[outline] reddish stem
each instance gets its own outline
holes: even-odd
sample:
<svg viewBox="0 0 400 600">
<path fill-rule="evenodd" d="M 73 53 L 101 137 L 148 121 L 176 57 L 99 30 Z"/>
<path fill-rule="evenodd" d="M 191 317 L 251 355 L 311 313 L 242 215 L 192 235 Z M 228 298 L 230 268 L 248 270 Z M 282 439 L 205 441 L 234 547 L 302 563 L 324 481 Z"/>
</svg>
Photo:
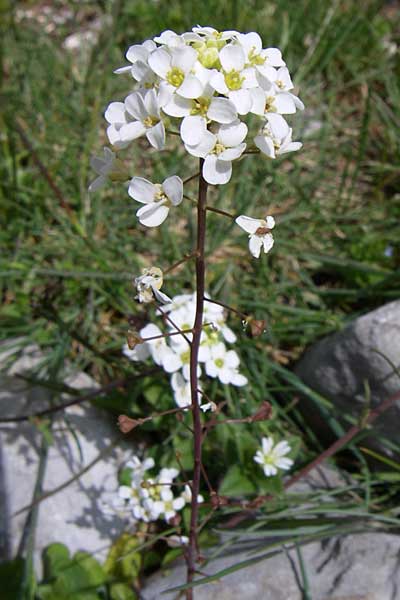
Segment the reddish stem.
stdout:
<svg viewBox="0 0 400 600">
<path fill-rule="evenodd" d="M 196 279 L 196 310 L 191 347 L 190 362 L 190 380 L 194 437 L 194 458 L 193 481 L 191 488 L 192 493 L 190 529 L 187 557 L 187 581 L 192 582 L 196 571 L 195 563 L 197 556 L 197 533 L 198 511 L 198 498 L 200 486 L 202 442 L 202 427 L 200 411 L 198 400 L 198 390 L 199 386 L 197 372 L 199 350 L 203 319 L 205 287 L 205 260 L 204 255 L 205 245 L 207 184 L 202 175 L 203 159 L 200 159 L 200 169 L 197 214 Z M 187 600 L 193 600 L 193 591 L 191 587 L 186 593 Z"/>
</svg>

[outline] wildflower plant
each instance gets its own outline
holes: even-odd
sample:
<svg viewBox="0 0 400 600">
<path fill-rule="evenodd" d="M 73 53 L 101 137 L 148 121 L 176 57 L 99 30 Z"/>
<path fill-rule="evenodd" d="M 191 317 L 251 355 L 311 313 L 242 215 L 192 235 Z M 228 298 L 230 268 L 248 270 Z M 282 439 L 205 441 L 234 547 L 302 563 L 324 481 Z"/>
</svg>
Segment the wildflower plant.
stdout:
<svg viewBox="0 0 400 600">
<path fill-rule="evenodd" d="M 227 326 L 227 311 L 239 312 L 209 296 L 206 289 L 205 243 L 207 228 L 206 213 L 211 210 L 234 222 L 248 235 L 250 254 L 257 259 L 272 249 L 275 221 L 264 205 L 257 215 L 234 215 L 206 204 L 208 185 L 228 185 L 236 162 L 250 156 L 259 160 L 272 160 L 301 148 L 301 143 L 292 139 L 292 128 L 286 120 L 305 107 L 295 94 L 290 74 L 279 49 L 264 46 L 260 37 L 256 32 L 217 31 L 211 27 L 196 27 L 180 35 L 168 29 L 153 39 L 130 47 L 126 54 L 128 64 L 115 71 L 128 77 L 124 101 L 112 101 L 106 109 L 107 135 L 111 148 L 104 148 L 104 158 L 94 159 L 92 164 L 98 176 L 89 188 L 95 191 L 109 179 L 113 181 L 125 181 L 129 197 L 139 204 L 135 217 L 146 228 L 168 227 L 168 214 L 178 215 L 182 204 L 190 201 L 185 186 L 198 178 L 197 219 L 197 237 L 193 252 L 179 261 L 195 260 L 196 287 L 194 293 L 182 293 L 170 298 L 163 279 L 176 265 L 164 272 L 150 264 L 134 281 L 137 301 L 142 304 L 155 303 L 158 320 L 130 333 L 122 352 L 133 361 L 152 361 L 168 374 L 171 390 L 171 408 L 156 416 L 173 413 L 184 415 L 191 411 L 194 461 L 190 475 L 168 468 L 148 477 L 146 472 L 156 467 L 150 458 L 141 463 L 137 457 L 130 464 L 130 481 L 119 488 L 114 508 L 130 515 L 135 521 L 150 522 L 161 520 L 177 524 L 176 516 L 186 505 L 190 505 L 190 516 L 185 530 L 178 529 L 170 544 L 182 546 L 187 565 L 187 583 L 193 582 L 198 558 L 199 505 L 208 506 L 212 512 L 229 502 L 212 489 L 202 459 L 202 446 L 208 431 L 222 423 L 255 422 L 271 418 L 271 406 L 265 402 L 253 416 L 245 419 L 225 418 L 223 403 L 217 404 L 208 394 L 209 383 L 213 380 L 224 386 L 251 386 L 235 350 L 236 334 Z M 194 175 L 172 173 L 162 182 L 150 181 L 124 167 L 124 160 L 130 147 L 138 138 L 146 138 L 152 151 L 165 151 L 179 139 L 187 154 L 199 159 L 199 172 Z M 290 447 L 284 440 L 274 446 L 272 438 L 263 438 L 254 460 L 262 466 L 266 477 L 291 467 Z M 151 415 L 133 419 L 123 415 L 120 419 L 121 428 L 125 433 L 151 419 Z M 261 333 L 265 325 L 244 315 L 254 335 Z M 208 485 L 209 497 L 202 498 L 200 491 L 202 479 Z M 188 598 L 193 597 L 190 586 L 186 593 Z"/>
</svg>

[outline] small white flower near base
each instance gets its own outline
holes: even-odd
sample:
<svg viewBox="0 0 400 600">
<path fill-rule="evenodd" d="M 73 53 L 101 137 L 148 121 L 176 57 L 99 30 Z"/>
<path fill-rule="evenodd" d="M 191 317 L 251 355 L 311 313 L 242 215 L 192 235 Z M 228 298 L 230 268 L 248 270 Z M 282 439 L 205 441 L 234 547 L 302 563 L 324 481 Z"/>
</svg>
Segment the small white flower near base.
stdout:
<svg viewBox="0 0 400 600">
<path fill-rule="evenodd" d="M 279 470 L 289 470 L 293 464 L 293 461 L 285 456 L 291 451 L 291 448 L 286 441 L 282 441 L 274 446 L 274 443 L 272 437 L 262 437 L 262 449 L 257 451 L 254 457 L 254 461 L 262 466 L 265 476 L 276 476 Z"/>
<path fill-rule="evenodd" d="M 138 292 L 137 299 L 140 303 L 147 303 L 151 302 L 155 299 L 164 304 L 172 302 L 171 300 L 167 295 L 160 291 L 160 289 L 163 283 L 163 275 L 162 270 L 156 267 L 152 267 L 149 269 L 146 268 L 142 270 L 142 275 L 134 279 L 134 283 Z"/>
<path fill-rule="evenodd" d="M 182 546 L 187 546 L 189 542 L 189 538 L 186 536 L 175 535 L 171 535 L 166 538 L 167 545 L 172 548 L 178 548 Z"/>
<path fill-rule="evenodd" d="M 128 191 L 129 195 L 135 200 L 145 205 L 137 211 L 136 215 L 139 219 L 140 223 L 148 227 L 156 227 L 163 223 L 167 217 L 171 206 L 177 206 L 182 202 L 183 196 L 183 183 L 180 177 L 174 175 L 164 180 L 163 184 L 154 184 L 143 178 L 134 176 L 130 183 Z"/>
<path fill-rule="evenodd" d="M 273 246 L 274 240 L 270 230 L 274 228 L 275 224 L 275 220 L 272 216 L 268 216 L 264 219 L 256 219 L 243 215 L 237 217 L 235 221 L 239 227 L 240 227 L 249 234 L 249 248 L 251 253 L 255 258 L 259 258 L 262 246 L 264 250 L 264 253 L 268 253 Z"/>
</svg>

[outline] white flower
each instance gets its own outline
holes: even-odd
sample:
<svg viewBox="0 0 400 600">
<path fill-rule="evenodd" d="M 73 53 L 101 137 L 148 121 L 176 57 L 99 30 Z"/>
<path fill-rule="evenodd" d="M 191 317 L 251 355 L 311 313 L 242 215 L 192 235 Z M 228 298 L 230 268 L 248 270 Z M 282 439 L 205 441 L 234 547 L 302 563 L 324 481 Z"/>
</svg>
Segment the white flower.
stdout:
<svg viewBox="0 0 400 600">
<path fill-rule="evenodd" d="M 144 343 L 148 345 L 149 351 L 155 363 L 163 368 L 167 373 L 173 373 L 181 367 L 181 362 L 177 356 L 166 343 L 165 337 L 158 337 Z M 163 335 L 160 329 L 155 325 L 150 323 L 140 330 L 140 334 L 143 339 L 150 338 Z"/>
<path fill-rule="evenodd" d="M 262 466 L 266 476 L 273 476 L 278 473 L 278 469 L 287 470 L 293 465 L 293 460 L 285 457 L 291 450 L 289 444 L 285 441 L 281 441 L 275 447 L 272 437 L 262 437 L 262 450 L 257 451 L 253 460 Z"/>
<path fill-rule="evenodd" d="M 292 130 L 288 125 L 284 118 L 278 114 L 272 113 L 267 115 L 267 122 L 261 134 L 254 138 L 254 142 L 261 152 L 265 154 L 270 158 L 275 158 L 280 155 L 290 152 L 299 150 L 302 146 L 302 143 L 298 142 L 292 142 Z"/>
<path fill-rule="evenodd" d="M 173 535 L 172 535 L 167 537 L 166 541 L 168 546 L 172 548 L 178 548 L 182 546 L 187 546 L 189 542 L 189 538 L 187 536 Z"/>
<path fill-rule="evenodd" d="M 122 126 L 119 132 L 122 142 L 129 142 L 142 136 L 145 134 L 149 142 L 156 150 L 162 150 L 165 143 L 165 130 L 163 122 L 161 118 L 159 102 L 155 90 L 150 89 L 143 92 L 141 91 L 134 92 L 126 97 L 124 105 L 126 113 L 134 119 Z"/>
<path fill-rule="evenodd" d="M 172 96 L 174 92 L 185 98 L 196 98 L 201 96 L 207 81 L 208 75 L 205 70 L 200 64 L 196 65 L 197 57 L 197 53 L 195 49 L 189 46 L 180 46 L 167 49 L 163 48 L 159 48 L 149 56 L 148 61 L 150 68 L 164 81 L 164 94 L 168 93 Z"/>
<path fill-rule="evenodd" d="M 171 378 L 171 386 L 174 394 L 174 398 L 176 403 L 178 407 L 185 408 L 191 406 L 191 392 L 190 383 L 178 372 L 174 372 Z"/>
<path fill-rule="evenodd" d="M 246 54 L 240 45 L 232 44 L 227 44 L 219 53 L 219 57 L 222 67 L 221 71 L 214 70 L 214 72 L 210 79 L 210 85 L 219 93 L 227 96 L 232 101 L 240 115 L 245 115 L 249 113 L 252 106 L 252 97 L 249 88 L 257 88 L 258 84 L 254 67 L 246 67 Z"/>
<path fill-rule="evenodd" d="M 128 178 L 126 172 L 123 173 L 121 169 L 121 164 L 115 156 L 115 153 L 109 148 L 103 148 L 104 158 L 97 156 L 93 156 L 90 160 L 90 164 L 93 170 L 99 175 L 89 186 L 89 192 L 95 192 L 103 186 L 107 181 L 107 179 L 119 179 L 124 181 Z M 119 178 L 119 173 L 122 177 Z"/>
<path fill-rule="evenodd" d="M 274 239 L 270 231 L 275 225 L 275 221 L 272 216 L 268 216 L 264 219 L 255 219 L 241 214 L 235 221 L 241 228 L 249 234 L 249 248 L 251 253 L 255 258 L 259 258 L 262 246 L 264 249 L 264 253 L 268 253 L 271 249 L 274 243 Z"/>
<path fill-rule="evenodd" d="M 232 350 L 227 351 L 225 345 L 221 342 L 211 347 L 211 357 L 205 364 L 206 373 L 211 377 L 217 377 L 224 384 L 231 384 L 239 387 L 248 384 L 248 379 L 239 373 L 238 369 L 240 361 L 236 352 Z"/>
<path fill-rule="evenodd" d="M 185 43 L 182 37 L 171 30 L 165 30 L 158 36 L 154 37 L 154 42 L 159 44 L 168 46 L 172 48 L 181 46 Z"/>
<path fill-rule="evenodd" d="M 204 413 L 210 410 L 211 412 L 215 412 L 217 409 L 217 405 L 213 402 L 210 402 L 200 405 L 200 408 Z"/>
<path fill-rule="evenodd" d="M 231 123 L 237 119 L 237 112 L 235 106 L 229 99 L 213 97 L 213 90 L 207 85 L 201 97 L 194 99 L 183 98 L 174 93 L 168 102 L 163 108 L 164 112 L 169 115 L 175 117 L 183 117 L 180 128 L 181 137 L 184 143 L 191 145 L 195 145 L 199 143 L 206 132 L 208 123 L 212 121 L 222 124 L 227 124 Z"/>
<path fill-rule="evenodd" d="M 247 126 L 238 120 L 228 124 L 219 126 L 217 133 L 215 134 L 210 131 L 206 131 L 198 144 L 193 145 L 185 144 L 186 150 L 193 155 L 205 159 L 203 166 L 203 176 L 208 183 L 213 184 L 225 184 L 230 180 L 232 173 L 232 161 L 239 158 L 245 150 L 246 145 L 243 141 L 247 134 Z"/>
<path fill-rule="evenodd" d="M 124 73 L 130 71 L 132 76 L 138 81 L 142 78 L 137 75 L 142 72 L 143 65 L 146 67 L 149 54 L 154 51 L 157 47 L 153 40 L 147 40 L 141 44 L 134 45 L 130 46 L 126 53 L 126 57 L 129 62 L 133 64 L 124 66 L 115 70 L 114 73 L 119 74 Z M 140 64 L 141 68 L 137 68 Z"/>
<path fill-rule="evenodd" d="M 186 484 L 182 493 L 181 496 L 184 500 L 186 504 L 187 504 L 191 503 L 192 499 L 192 494 L 191 487 L 187 484 Z M 200 493 L 197 497 L 197 498 L 198 503 L 202 503 L 204 502 L 204 498 Z"/>
<path fill-rule="evenodd" d="M 171 206 L 177 206 L 182 202 L 183 196 L 183 184 L 181 179 L 177 176 L 172 176 L 164 180 L 163 184 L 154 184 L 144 178 L 134 177 L 131 181 L 128 191 L 129 195 L 135 200 L 146 205 L 137 211 L 136 215 L 139 219 L 140 223 L 148 227 L 155 227 L 160 225 L 167 217 Z"/>
<path fill-rule="evenodd" d="M 168 521 L 175 517 L 176 513 L 180 510 L 185 506 L 185 500 L 181 497 L 174 498 L 171 491 L 170 494 L 164 493 L 164 499 L 159 500 L 154 502 L 152 507 L 154 515 L 158 515 L 158 518 L 162 517 L 164 520 Z"/>
<path fill-rule="evenodd" d="M 282 56 L 280 50 L 276 48 L 271 48 L 263 49 L 261 37 L 255 32 L 251 32 L 246 34 L 240 34 L 237 36 L 237 40 L 245 52 L 246 58 L 246 63 L 256 68 L 261 74 L 268 73 L 269 67 L 284 67 L 286 63 L 282 60 Z"/>
<path fill-rule="evenodd" d="M 162 303 L 170 303 L 171 299 L 167 295 L 160 291 L 160 289 L 163 283 L 163 275 L 162 270 L 156 267 L 152 267 L 149 269 L 146 268 L 142 270 L 142 275 L 134 279 L 134 282 L 138 292 L 137 298 L 140 303 L 149 303 L 155 298 Z"/>
<path fill-rule="evenodd" d="M 146 343 L 138 344 L 132 349 L 130 349 L 127 343 L 124 343 L 122 351 L 123 353 L 129 360 L 142 362 L 147 359 L 150 355 L 149 347 Z"/>
<path fill-rule="evenodd" d="M 128 116 L 125 108 L 125 104 L 121 102 L 111 102 L 107 108 L 104 115 L 109 125 L 107 129 L 107 135 L 111 145 L 118 149 L 123 149 L 129 145 L 129 140 L 123 140 L 121 134 L 122 129 L 128 125 Z"/>
</svg>

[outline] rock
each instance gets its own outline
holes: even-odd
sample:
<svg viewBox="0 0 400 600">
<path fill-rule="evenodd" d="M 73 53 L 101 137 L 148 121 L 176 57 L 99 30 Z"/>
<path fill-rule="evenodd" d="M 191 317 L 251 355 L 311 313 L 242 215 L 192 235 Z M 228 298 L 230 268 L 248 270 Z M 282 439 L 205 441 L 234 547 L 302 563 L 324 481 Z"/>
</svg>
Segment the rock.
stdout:
<svg viewBox="0 0 400 600">
<path fill-rule="evenodd" d="M 82 550 L 92 553 L 100 559 L 105 556 L 113 538 L 117 537 L 126 527 L 126 522 L 103 514 L 100 501 L 109 498 L 117 489 L 117 469 L 131 456 L 132 452 L 125 440 L 120 440 L 113 451 L 103 457 L 79 479 L 64 489 L 40 503 L 36 530 L 35 559 L 36 570 L 41 571 L 41 551 L 49 544 L 57 541 L 66 544 L 71 552 Z M 37 476 L 40 447 L 42 437 L 37 428 L 29 422 L 1 424 L 0 437 L 0 483 L 2 492 L 0 496 L 0 533 L 3 533 L 0 559 L 12 558 L 17 551 L 29 512 L 17 513 L 24 507 L 30 504 Z M 49 449 L 43 484 L 43 491 L 52 490 L 67 481 L 97 457 L 118 435 L 117 427 L 109 414 L 88 404 L 70 406 L 63 412 L 54 413 L 52 432 L 53 442 Z M 0 417 L 28 413 L 49 406 L 49 391 L 39 387 L 28 387 L 24 381 L 16 378 L 16 374 L 37 364 L 44 359 L 37 347 L 29 346 L 0 380 Z M 85 372 L 67 376 L 65 382 L 73 388 L 90 391 L 98 385 Z M 0 361 L 3 367 L 10 355 L 2 347 L 0 351 Z"/>
<path fill-rule="evenodd" d="M 310 597 L 314 600 L 398 600 L 400 596 L 400 536 L 381 533 L 363 533 L 328 539 L 301 546 L 301 553 L 309 584 Z M 280 600 L 303 600 L 304 596 L 301 590 L 301 571 L 295 549 L 285 551 L 281 546 L 281 552 L 253 565 L 229 574 L 219 581 L 195 588 L 193 600 Z M 174 566 L 165 576 L 160 572 L 151 577 L 142 591 L 142 600 L 157 600 L 162 597 L 171 600 L 177 597 L 176 593 L 161 595 L 165 589 L 184 583 L 186 574 L 183 562 Z M 294 486 L 296 492 L 301 494 L 310 489 L 329 489 L 336 486 L 341 479 L 336 472 L 326 467 L 320 468 L 309 474 L 306 480 Z M 208 565 L 200 569 L 209 575 L 257 555 L 243 549 L 244 544 L 242 540 L 242 549 L 238 543 L 235 549 L 236 553 L 216 558 Z"/>
<path fill-rule="evenodd" d="M 295 369 L 296 373 L 306 385 L 333 402 L 339 416 L 341 412 L 349 412 L 355 415 L 360 415 L 365 404 L 366 392 L 365 381 L 369 387 L 371 394 L 371 406 L 375 407 L 388 397 L 400 390 L 400 378 L 393 368 L 393 364 L 398 369 L 400 356 L 400 300 L 385 305 L 380 308 L 354 320 L 344 330 L 323 339 L 307 350 Z M 390 409 L 375 422 L 374 429 L 398 444 L 400 421 L 400 401 Z M 375 440 L 369 440 L 370 445 L 382 450 L 381 445 Z"/>
</svg>

